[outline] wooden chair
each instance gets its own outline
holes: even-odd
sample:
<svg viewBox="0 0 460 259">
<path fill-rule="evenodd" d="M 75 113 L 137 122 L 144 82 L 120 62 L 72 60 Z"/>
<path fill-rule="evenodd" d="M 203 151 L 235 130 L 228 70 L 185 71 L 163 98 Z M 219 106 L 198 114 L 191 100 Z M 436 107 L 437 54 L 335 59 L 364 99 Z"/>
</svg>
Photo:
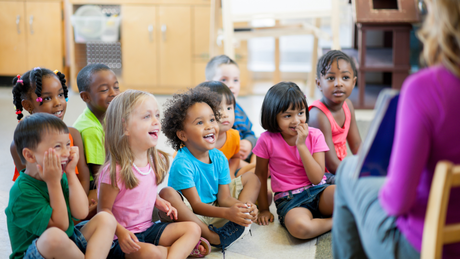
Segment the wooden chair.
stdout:
<svg viewBox="0 0 460 259">
<path fill-rule="evenodd" d="M 455 187 L 460 187 L 460 165 L 454 165 L 450 162 L 444 161 L 440 161 L 437 165 L 435 171 L 429 197 L 426 216 L 424 226 L 421 255 L 421 259 L 436 258 L 441 258 L 443 246 L 445 244 L 450 244 L 460 242 L 460 223 L 445 225 L 446 215 L 451 189 Z M 454 199 L 458 199 L 458 197 L 453 197 Z"/>
<path fill-rule="evenodd" d="M 339 38 L 339 28 L 340 24 L 339 13 L 339 5 L 341 0 L 325 0 L 321 1 L 313 0 L 291 0 L 277 1 L 255 0 L 248 1 L 244 0 L 214 0 L 211 5 L 210 51 L 211 55 L 215 55 L 216 51 L 214 46 L 217 38 L 217 34 L 218 14 L 220 10 L 220 1 L 222 4 L 222 23 L 223 31 L 224 53 L 231 58 L 235 58 L 234 41 L 245 40 L 256 37 L 275 37 L 275 62 L 274 83 L 278 83 L 281 79 L 279 67 L 280 62 L 279 39 L 280 36 L 292 35 L 313 34 L 314 38 L 312 57 L 312 68 L 310 72 L 307 85 L 311 88 L 310 96 L 313 96 L 315 91 L 316 65 L 318 57 L 318 39 L 332 40 L 332 49 L 340 49 Z M 268 19 L 274 19 L 277 25 L 270 27 L 254 27 L 248 26 L 242 29 L 234 28 L 234 22 L 249 22 L 256 19 Z M 321 18 L 327 17 L 331 19 L 332 36 L 320 29 Z M 283 25 L 279 21 L 303 21 L 296 23 Z M 239 3 L 243 3 L 247 8 L 236 9 L 234 6 Z M 308 18 L 312 19 L 313 23 L 303 22 Z"/>
</svg>

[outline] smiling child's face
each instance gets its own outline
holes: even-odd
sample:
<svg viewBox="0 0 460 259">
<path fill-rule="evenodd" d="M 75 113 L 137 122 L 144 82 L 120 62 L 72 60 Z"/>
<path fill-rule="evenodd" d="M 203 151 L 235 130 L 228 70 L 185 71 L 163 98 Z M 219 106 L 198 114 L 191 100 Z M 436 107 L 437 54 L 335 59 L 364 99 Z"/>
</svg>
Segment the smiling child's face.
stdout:
<svg viewBox="0 0 460 259">
<path fill-rule="evenodd" d="M 31 150 L 32 154 L 36 158 L 36 163 L 42 166 L 43 169 L 45 151 L 46 153 L 50 148 L 54 149 L 56 155 L 59 157 L 63 171 L 69 161 L 70 152 L 71 148 L 70 143 L 69 134 L 64 132 L 50 131 L 45 133 L 37 147 L 33 150 Z"/>
<path fill-rule="evenodd" d="M 116 76 L 113 71 L 109 70 L 102 70 L 92 75 L 91 80 L 89 92 L 87 92 L 89 98 L 85 101 L 88 105 L 92 107 L 92 111 L 96 111 L 100 113 L 105 113 L 111 101 L 120 93 L 119 84 Z"/>
<path fill-rule="evenodd" d="M 219 132 L 219 126 L 212 109 L 208 104 L 204 103 L 196 103 L 187 110 L 187 114 L 186 118 L 184 122 L 184 130 L 177 132 L 178 136 L 185 144 L 189 150 L 193 153 L 197 152 L 199 153 L 203 153 L 215 148 L 216 142 L 217 137 Z"/>
<path fill-rule="evenodd" d="M 131 149 L 136 150 L 145 151 L 157 145 L 159 135 L 160 135 L 161 124 L 160 121 L 160 112 L 155 98 L 151 96 L 147 96 L 142 100 L 134 107 L 132 111 L 129 119 L 127 125 L 125 133 L 128 137 L 128 141 Z"/>
<path fill-rule="evenodd" d="M 42 77 L 42 90 L 41 95 L 42 101 L 42 105 L 38 102 L 36 100 L 38 96 L 37 96 L 33 90 L 30 95 L 31 100 L 27 100 L 28 104 L 23 104 L 24 108 L 28 110 L 30 114 L 39 112 L 52 114 L 61 119 L 63 119 L 66 111 L 66 106 L 67 104 L 65 99 L 64 92 L 63 88 L 59 79 L 52 75 Z"/>
</svg>

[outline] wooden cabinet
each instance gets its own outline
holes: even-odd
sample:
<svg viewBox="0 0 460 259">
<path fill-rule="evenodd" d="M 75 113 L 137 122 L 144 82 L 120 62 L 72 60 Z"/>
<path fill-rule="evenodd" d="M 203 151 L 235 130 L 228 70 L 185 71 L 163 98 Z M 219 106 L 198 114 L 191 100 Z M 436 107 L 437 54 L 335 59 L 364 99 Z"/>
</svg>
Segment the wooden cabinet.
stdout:
<svg viewBox="0 0 460 259">
<path fill-rule="evenodd" d="M 34 67 L 45 67 L 52 70 L 56 69 L 63 70 L 63 41 L 62 18 L 62 3 L 59 1 L 0 1 L 0 30 L 1 34 L 0 41 L 0 75 L 12 75 L 21 74 Z"/>
<path fill-rule="evenodd" d="M 65 5 L 67 21 L 79 6 L 86 4 L 119 5 L 121 14 L 120 40 L 121 44 L 122 66 L 121 73 L 118 77 L 121 89 L 136 89 L 150 92 L 154 94 L 172 94 L 184 89 L 192 88 L 205 80 L 205 66 L 211 57 L 209 53 L 210 36 L 210 0 L 134 0 L 130 1 L 124 0 L 66 0 Z M 84 65 L 76 61 L 76 56 L 86 55 L 85 47 L 74 43 L 72 26 L 67 22 L 67 40 L 69 48 L 69 59 L 71 83 L 72 88 L 77 91 L 76 81 L 75 79 L 79 71 Z M 242 81 L 246 81 L 247 75 L 246 68 L 247 52 L 238 52 L 236 60 L 239 64 L 242 71 Z M 243 83 L 241 93 L 245 93 Z M 223 54 L 223 49 L 219 52 Z"/>
<path fill-rule="evenodd" d="M 121 11 L 123 16 L 121 28 L 122 58 L 123 65 L 122 76 L 123 88 L 134 88 L 160 94 L 175 92 L 180 89 L 191 87 L 192 77 L 192 62 L 191 25 L 190 21 L 191 13 L 191 7 L 183 6 L 128 5 L 122 5 Z"/>
<path fill-rule="evenodd" d="M 159 24 L 160 30 L 158 30 L 159 46 L 159 87 L 173 90 L 177 90 L 189 87 L 193 87 L 192 82 L 192 41 L 191 36 L 192 32 L 191 23 L 191 7 L 187 6 L 159 6 Z"/>
<path fill-rule="evenodd" d="M 122 43 L 122 60 L 123 86 L 129 86 L 129 88 L 133 88 L 141 90 L 148 90 L 150 86 L 158 86 L 158 74 L 157 70 L 158 53 L 157 49 L 158 45 L 158 37 L 154 29 L 158 27 L 156 21 L 156 12 L 157 8 L 154 6 L 149 6 L 143 5 L 137 6 L 124 5 L 121 10 L 123 14 L 122 22 L 121 26 L 122 30 L 121 45 Z"/>
</svg>

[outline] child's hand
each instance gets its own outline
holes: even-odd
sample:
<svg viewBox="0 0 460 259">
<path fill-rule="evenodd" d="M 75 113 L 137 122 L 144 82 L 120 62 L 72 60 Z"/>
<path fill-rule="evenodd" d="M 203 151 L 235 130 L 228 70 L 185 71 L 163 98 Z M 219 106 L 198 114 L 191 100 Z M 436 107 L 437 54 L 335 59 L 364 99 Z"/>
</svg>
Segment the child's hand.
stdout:
<svg viewBox="0 0 460 259">
<path fill-rule="evenodd" d="M 155 205 L 158 209 L 166 213 L 166 215 L 170 217 L 171 219 L 176 220 L 178 219 L 177 209 L 172 206 L 169 202 L 161 198 L 157 195 L 157 199 Z"/>
<path fill-rule="evenodd" d="M 43 168 L 41 165 L 37 164 L 37 168 L 39 172 L 39 174 L 43 181 L 47 183 L 49 183 L 55 181 L 60 181 L 62 177 L 62 169 L 59 157 L 58 156 L 53 148 L 51 148 L 47 151 L 45 151 L 43 163 Z"/>
<path fill-rule="evenodd" d="M 128 254 L 136 252 L 141 248 L 139 244 L 137 244 L 139 241 L 135 235 L 131 231 L 124 229 L 120 231 L 119 231 L 118 235 L 117 235 L 120 247 L 122 251 L 126 254 Z"/>
<path fill-rule="evenodd" d="M 241 203 L 237 203 L 232 206 L 228 208 L 230 210 L 228 214 L 228 218 L 227 219 L 233 222 L 242 226 L 248 227 L 252 222 L 251 221 L 252 216 L 249 214 L 250 210 L 247 206 L 246 204 Z"/>
<path fill-rule="evenodd" d="M 259 215 L 258 219 L 256 223 L 260 225 L 267 225 L 270 223 L 268 222 L 273 222 L 274 218 L 273 214 L 268 210 L 264 211 L 262 211 Z"/>
<path fill-rule="evenodd" d="M 89 203 L 89 211 L 90 211 L 97 208 L 97 204 L 98 204 L 96 200 L 92 199 L 91 199 Z"/>
<path fill-rule="evenodd" d="M 307 123 L 301 123 L 296 126 L 296 131 L 298 135 L 297 138 L 296 142 L 296 146 L 301 145 L 305 145 L 305 142 L 308 135 L 309 134 L 308 125 Z"/>
<path fill-rule="evenodd" d="M 256 222 L 258 220 L 258 216 L 259 212 L 257 206 L 251 202 L 247 202 L 246 204 L 247 204 L 249 211 L 249 212 L 252 217 L 252 222 Z"/>
<path fill-rule="evenodd" d="M 241 140 L 240 143 L 240 149 L 239 153 L 240 159 L 245 160 L 249 155 L 251 151 L 252 147 L 252 145 L 250 141 L 246 140 Z"/>
<path fill-rule="evenodd" d="M 73 172 L 75 173 L 75 169 L 77 165 L 79 158 L 79 151 L 77 146 L 73 146 L 72 148 L 71 146 L 70 154 L 68 158 L 69 159 L 65 168 L 65 171 L 66 173 Z"/>
</svg>

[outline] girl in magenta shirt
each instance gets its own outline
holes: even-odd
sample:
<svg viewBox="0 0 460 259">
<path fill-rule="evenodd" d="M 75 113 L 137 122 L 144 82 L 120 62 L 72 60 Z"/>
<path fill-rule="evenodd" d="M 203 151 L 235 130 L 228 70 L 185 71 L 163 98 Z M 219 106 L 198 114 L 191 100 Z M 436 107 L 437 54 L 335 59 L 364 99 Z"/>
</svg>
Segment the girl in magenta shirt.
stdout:
<svg viewBox="0 0 460 259">
<path fill-rule="evenodd" d="M 105 164 L 98 176 L 98 211 L 106 211 L 114 215 L 118 222 L 112 247 L 109 254 L 109 258 L 185 258 L 189 256 L 202 257 L 210 252 L 209 243 L 204 239 L 200 238 L 202 232 L 195 222 L 163 223 L 152 223 L 152 214 L 155 206 L 172 218 L 177 219 L 177 210 L 168 202 L 159 197 L 157 193 L 157 185 L 162 182 L 169 166 L 167 154 L 156 149 L 161 127 L 157 102 L 153 95 L 140 91 L 129 90 L 114 98 L 106 113 L 104 128 L 105 134 L 105 145 L 107 153 Z"/>
<path fill-rule="evenodd" d="M 329 150 L 323 135 L 320 130 L 307 126 L 309 116 L 308 107 L 305 96 L 297 85 L 291 82 L 281 82 L 271 88 L 267 93 L 263 102 L 261 118 L 262 125 L 267 131 L 262 134 L 252 152 L 257 156 L 256 165 L 256 174 L 262 183 L 258 201 L 260 213 L 258 223 L 264 225 L 273 220 L 273 214 L 269 213 L 267 197 L 267 173 L 270 168 L 272 189 L 275 193 L 274 198 L 280 222 L 288 231 L 293 236 L 300 239 L 310 239 L 331 230 L 332 224 L 333 199 L 335 187 L 325 184 L 325 152 Z"/>
</svg>

